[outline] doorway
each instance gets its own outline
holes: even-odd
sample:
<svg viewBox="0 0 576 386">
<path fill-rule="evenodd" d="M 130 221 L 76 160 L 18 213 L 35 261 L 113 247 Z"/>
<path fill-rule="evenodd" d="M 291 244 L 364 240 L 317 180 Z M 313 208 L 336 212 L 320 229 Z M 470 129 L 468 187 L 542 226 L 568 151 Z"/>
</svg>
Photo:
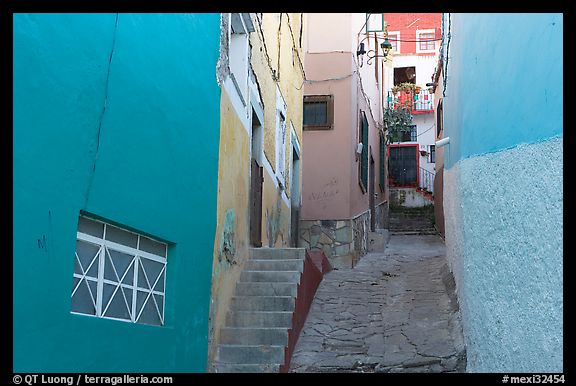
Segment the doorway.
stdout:
<svg viewBox="0 0 576 386">
<path fill-rule="evenodd" d="M 375 177 L 375 164 L 374 159 L 372 155 L 371 146 L 370 149 L 370 163 L 369 170 L 370 168 L 369 175 L 369 195 L 370 217 L 370 222 L 371 232 L 375 232 L 376 217 L 375 204 L 375 183 L 374 185 Z"/>
<path fill-rule="evenodd" d="M 254 247 L 262 247 L 262 201 L 263 179 L 263 168 L 261 164 L 263 133 L 263 127 L 254 110 L 252 110 L 252 129 L 251 152 L 250 203 L 250 244 Z"/>
<path fill-rule="evenodd" d="M 290 190 L 291 196 L 291 246 L 295 248 L 298 247 L 299 231 L 300 196 L 300 157 L 297 149 L 292 143 L 292 174 Z"/>
<path fill-rule="evenodd" d="M 418 144 L 411 144 L 407 145 L 389 145 L 389 180 L 391 186 L 400 187 L 417 187 L 419 182 L 419 175 L 418 171 L 419 167 L 419 161 Z"/>
</svg>

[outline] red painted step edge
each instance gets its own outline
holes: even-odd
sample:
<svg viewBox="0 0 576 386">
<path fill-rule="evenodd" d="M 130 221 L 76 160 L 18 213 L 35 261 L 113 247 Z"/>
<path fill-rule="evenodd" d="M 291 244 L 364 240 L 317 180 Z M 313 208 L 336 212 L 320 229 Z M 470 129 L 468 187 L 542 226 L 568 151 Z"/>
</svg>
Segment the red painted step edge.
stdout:
<svg viewBox="0 0 576 386">
<path fill-rule="evenodd" d="M 305 322 L 316 291 L 323 277 L 323 274 L 329 272 L 331 269 L 328 259 L 322 251 L 312 251 L 306 250 L 303 272 L 301 274 L 300 283 L 298 286 L 295 302 L 295 307 L 292 318 L 292 327 L 288 332 L 288 344 L 285 348 L 285 361 L 280 367 L 279 373 L 288 373 L 292 355 L 302 328 Z"/>
</svg>

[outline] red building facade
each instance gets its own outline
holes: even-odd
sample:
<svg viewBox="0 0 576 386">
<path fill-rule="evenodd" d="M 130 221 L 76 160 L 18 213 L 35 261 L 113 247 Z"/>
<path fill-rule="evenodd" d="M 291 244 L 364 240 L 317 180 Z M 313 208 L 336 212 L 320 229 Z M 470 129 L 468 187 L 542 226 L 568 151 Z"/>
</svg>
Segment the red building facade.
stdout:
<svg viewBox="0 0 576 386">
<path fill-rule="evenodd" d="M 435 49 L 434 39 L 441 39 L 441 13 L 384 13 L 384 19 L 388 26 L 388 37 L 394 48 L 396 54 L 423 55 L 435 55 Z"/>
</svg>

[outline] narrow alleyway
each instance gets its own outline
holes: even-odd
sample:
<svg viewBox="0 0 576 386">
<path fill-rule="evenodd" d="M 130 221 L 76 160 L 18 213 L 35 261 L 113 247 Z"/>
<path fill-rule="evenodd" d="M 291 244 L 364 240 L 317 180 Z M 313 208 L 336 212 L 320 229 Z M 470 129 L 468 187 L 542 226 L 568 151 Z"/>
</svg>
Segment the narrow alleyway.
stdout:
<svg viewBox="0 0 576 386">
<path fill-rule="evenodd" d="M 392 235 L 385 251 L 366 254 L 353 269 L 339 269 L 326 274 L 317 292 L 292 358 L 290 372 L 463 372 L 465 368 L 465 353 L 453 280 L 446 264 L 445 249 L 442 239 L 435 235 Z"/>
</svg>

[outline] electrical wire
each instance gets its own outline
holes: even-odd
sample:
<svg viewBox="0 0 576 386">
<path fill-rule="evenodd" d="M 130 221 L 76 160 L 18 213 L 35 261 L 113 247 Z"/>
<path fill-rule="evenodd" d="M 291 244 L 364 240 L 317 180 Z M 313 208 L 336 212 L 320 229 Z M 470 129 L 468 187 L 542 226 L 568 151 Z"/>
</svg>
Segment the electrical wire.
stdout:
<svg viewBox="0 0 576 386">
<path fill-rule="evenodd" d="M 443 77 L 443 97 L 445 97 L 446 85 L 447 80 L 448 76 L 447 70 L 448 66 L 449 52 L 449 48 L 451 36 L 451 15 L 452 14 L 448 13 L 448 30 L 447 37 L 448 39 L 446 49 L 446 57 L 444 70 Z"/>
<path fill-rule="evenodd" d="M 417 137 L 429 131 L 435 127 L 434 123 L 431 127 L 424 131 L 419 134 L 417 134 Z"/>
</svg>

